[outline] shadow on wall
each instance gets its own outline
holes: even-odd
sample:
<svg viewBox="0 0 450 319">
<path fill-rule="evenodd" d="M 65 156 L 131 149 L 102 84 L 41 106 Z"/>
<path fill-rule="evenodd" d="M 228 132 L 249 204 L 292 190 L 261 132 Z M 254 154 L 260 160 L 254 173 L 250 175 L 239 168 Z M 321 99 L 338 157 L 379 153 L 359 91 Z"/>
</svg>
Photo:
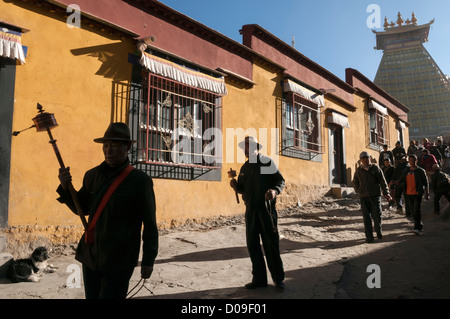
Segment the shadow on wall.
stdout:
<svg viewBox="0 0 450 319">
<path fill-rule="evenodd" d="M 131 67 L 128 61 L 128 52 L 130 47 L 124 41 L 115 43 L 81 48 L 71 50 L 71 53 L 76 56 L 80 56 L 84 55 L 98 59 L 102 64 L 95 74 L 118 81 L 130 80 L 131 76 Z"/>
<path fill-rule="evenodd" d="M 95 74 L 107 78 L 112 79 L 111 96 L 111 122 L 128 122 L 128 112 L 130 93 L 131 66 L 128 60 L 128 54 L 130 46 L 126 43 L 122 41 L 116 43 L 80 48 L 71 50 L 71 53 L 76 56 L 82 56 L 84 55 L 98 59 L 102 64 Z"/>
</svg>

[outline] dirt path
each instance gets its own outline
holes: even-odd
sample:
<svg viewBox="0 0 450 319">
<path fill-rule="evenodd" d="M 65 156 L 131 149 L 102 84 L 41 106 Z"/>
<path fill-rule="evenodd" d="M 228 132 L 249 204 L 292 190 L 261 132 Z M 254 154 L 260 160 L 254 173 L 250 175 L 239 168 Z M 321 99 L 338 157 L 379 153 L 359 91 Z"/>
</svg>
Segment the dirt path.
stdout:
<svg viewBox="0 0 450 319">
<path fill-rule="evenodd" d="M 391 299 L 402 298 L 450 298 L 450 217 L 450 206 L 445 203 L 442 216 L 432 215 L 431 200 L 423 204 L 424 233 L 418 237 L 412 231 L 412 222 L 393 211 L 383 211 L 383 239 L 369 244 L 365 243 L 361 212 L 358 199 L 352 198 L 334 199 L 330 197 L 325 197 L 320 200 L 297 207 L 279 212 L 280 245 L 286 274 L 286 290 L 280 294 L 270 281 L 269 287 L 255 290 L 247 290 L 242 286 L 251 279 L 251 267 L 245 243 L 245 230 L 242 214 L 231 218 L 223 217 L 206 221 L 201 224 L 188 223 L 182 227 L 161 231 L 159 254 L 156 261 L 154 273 L 146 285 L 152 292 L 142 289 L 133 298 L 158 299 L 293 299 L 387 298 Z M 4 280 L 0 281 L 0 299 L 20 298 L 69 299 L 83 299 L 82 281 L 79 287 L 69 287 L 68 277 L 75 273 L 67 267 L 79 267 L 79 263 L 70 255 L 53 258 L 52 263 L 60 267 L 57 273 L 45 275 L 40 283 L 24 283 L 12 284 Z M 137 267 L 130 283 L 130 289 L 139 283 L 139 267 Z M 379 284 L 381 288 L 369 288 L 367 283 L 368 277 L 375 279 L 369 282 Z M 370 265 L 378 266 L 378 272 L 368 271 Z"/>
</svg>

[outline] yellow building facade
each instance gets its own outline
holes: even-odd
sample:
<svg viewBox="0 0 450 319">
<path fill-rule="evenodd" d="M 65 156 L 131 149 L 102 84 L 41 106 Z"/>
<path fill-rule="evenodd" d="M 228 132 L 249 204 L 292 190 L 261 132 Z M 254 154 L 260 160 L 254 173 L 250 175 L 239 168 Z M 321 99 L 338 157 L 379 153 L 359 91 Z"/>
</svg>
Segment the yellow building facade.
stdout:
<svg viewBox="0 0 450 319">
<path fill-rule="evenodd" d="M 237 145 L 248 134 L 254 134 L 264 146 L 262 152 L 275 160 L 286 181 L 286 188 L 277 202 L 280 209 L 315 199 L 326 194 L 334 187 L 351 186 L 351 180 L 360 151 L 367 150 L 376 158 L 381 145 L 379 140 L 370 141 L 370 99 L 387 109 L 385 133 L 391 148 L 398 138 L 399 116 L 406 116 L 408 109 L 381 91 L 356 71 L 348 74 L 345 82 L 294 50 L 263 29 L 253 26 L 244 29 L 244 44 L 239 44 L 155 1 L 156 12 L 165 12 L 193 26 L 194 31 L 189 32 L 190 41 L 180 42 L 178 49 L 165 37 L 186 38 L 186 30 L 159 16 L 153 32 L 155 41 L 126 23 L 120 24 L 104 12 L 83 11 L 84 1 L 71 1 L 79 4 L 81 9 L 81 27 L 70 27 L 67 20 L 73 18 L 63 1 L 42 6 L 20 1 L 0 1 L 0 19 L 4 24 L 22 27 L 21 41 L 27 52 L 25 63 L 16 62 L 14 81 L 12 131 L 18 131 L 30 126 L 37 113 L 36 104 L 40 103 L 47 112 L 53 113 L 59 125 L 52 132 L 65 163 L 71 169 L 74 187 L 80 188 L 84 172 L 104 161 L 101 145 L 94 143 L 93 138 L 101 137 L 110 122 L 121 121 L 129 124 L 134 135 L 140 139 L 131 158 L 138 168 L 146 167 L 153 177 L 157 206 L 157 221 L 162 228 L 221 215 L 230 216 L 243 213 L 245 209 L 242 199 L 238 205 L 227 172 L 231 168 L 238 171 L 244 160 L 242 152 Z M 213 168 L 201 165 L 202 173 L 195 176 L 195 166 L 157 161 L 148 154 L 156 151 L 150 147 L 151 132 L 159 132 L 158 138 L 163 138 L 162 127 L 151 128 L 150 122 L 142 123 L 142 104 L 147 105 L 147 116 L 151 111 L 150 96 L 131 98 L 133 86 L 142 94 L 154 83 L 144 77 L 153 78 L 152 69 L 139 62 L 145 54 L 171 68 L 173 63 L 182 63 L 186 71 L 222 82 L 227 91 L 220 95 L 220 106 L 214 120 L 221 132 L 219 159 Z M 2 213 L 6 220 L 1 227 L 38 227 L 79 226 L 81 220 L 57 201 L 58 171 L 59 166 L 47 134 L 32 129 L 11 137 L 7 208 Z M 190 177 L 169 175 L 168 165 L 172 170 L 191 169 Z M 199 46 L 215 57 L 214 61 L 200 56 L 194 60 Z M 124 14 L 132 9 L 121 1 L 112 1 L 112 6 L 121 4 Z M 407 126 L 402 132 L 403 142 L 408 140 Z M 172 92 L 158 89 L 165 98 Z M 146 143 L 146 155 L 142 156 L 144 139 Z M 154 168 L 162 169 L 162 176 L 155 173 Z M 158 154 L 168 150 L 159 145 Z M 183 84 L 183 88 L 191 92 L 189 85 Z M 245 44 L 253 36 L 252 45 Z"/>
</svg>

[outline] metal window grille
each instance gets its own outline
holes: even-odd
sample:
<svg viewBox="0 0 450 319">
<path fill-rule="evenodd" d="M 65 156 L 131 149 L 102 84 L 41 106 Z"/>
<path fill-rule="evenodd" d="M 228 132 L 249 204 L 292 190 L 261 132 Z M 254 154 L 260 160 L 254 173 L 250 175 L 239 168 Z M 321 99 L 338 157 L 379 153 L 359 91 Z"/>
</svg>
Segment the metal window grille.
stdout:
<svg viewBox="0 0 450 319">
<path fill-rule="evenodd" d="M 372 146 L 381 148 L 384 144 L 389 145 L 389 141 L 388 116 L 384 115 L 379 112 L 375 110 L 370 110 L 368 115 L 369 119 L 369 141 Z"/>
<path fill-rule="evenodd" d="M 135 163 L 153 166 L 152 176 L 188 179 L 192 179 L 208 170 L 220 168 L 222 144 L 222 139 L 204 133 L 209 129 L 222 129 L 221 117 L 222 107 L 222 99 L 220 95 L 211 92 L 196 88 L 144 71 L 142 85 L 134 85 L 131 95 L 130 116 L 132 131 L 138 141 L 133 156 Z"/>
<path fill-rule="evenodd" d="M 287 97 L 282 104 L 282 119 L 283 123 L 282 128 L 282 145 L 284 154 L 288 153 L 287 150 L 313 154 L 323 154 L 323 143 L 321 142 L 320 125 L 320 112 L 319 107 L 317 104 L 303 98 L 299 95 L 293 92 L 289 92 Z"/>
</svg>

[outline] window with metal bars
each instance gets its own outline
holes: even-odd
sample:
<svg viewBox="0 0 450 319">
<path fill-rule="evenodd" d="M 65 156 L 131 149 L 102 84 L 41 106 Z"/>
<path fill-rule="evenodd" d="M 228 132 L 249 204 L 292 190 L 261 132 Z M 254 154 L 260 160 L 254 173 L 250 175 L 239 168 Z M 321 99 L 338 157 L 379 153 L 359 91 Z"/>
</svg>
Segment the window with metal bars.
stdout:
<svg viewBox="0 0 450 319">
<path fill-rule="evenodd" d="M 221 121 L 222 100 L 221 95 L 180 83 L 164 77 L 143 71 L 142 76 L 142 85 L 137 86 L 139 92 L 134 93 L 134 107 L 131 106 L 130 117 L 132 130 L 137 136 L 138 142 L 133 156 L 136 164 L 150 171 L 151 175 L 155 177 L 183 179 L 195 179 L 211 170 L 217 169 L 221 167 L 222 154 Z"/>
<path fill-rule="evenodd" d="M 319 106 L 315 103 L 308 100 L 293 92 L 289 92 L 283 104 L 284 107 L 282 119 L 284 124 L 282 128 L 283 154 L 307 159 L 311 159 L 315 155 L 323 153 L 320 135 L 320 115 Z M 308 153 L 307 157 L 303 156 Z"/>
<path fill-rule="evenodd" d="M 388 122 L 388 117 L 382 114 L 378 111 L 374 109 L 369 109 L 369 125 L 370 133 L 369 137 L 370 141 L 370 145 L 376 148 L 381 148 L 384 144 L 389 145 Z"/>
</svg>

